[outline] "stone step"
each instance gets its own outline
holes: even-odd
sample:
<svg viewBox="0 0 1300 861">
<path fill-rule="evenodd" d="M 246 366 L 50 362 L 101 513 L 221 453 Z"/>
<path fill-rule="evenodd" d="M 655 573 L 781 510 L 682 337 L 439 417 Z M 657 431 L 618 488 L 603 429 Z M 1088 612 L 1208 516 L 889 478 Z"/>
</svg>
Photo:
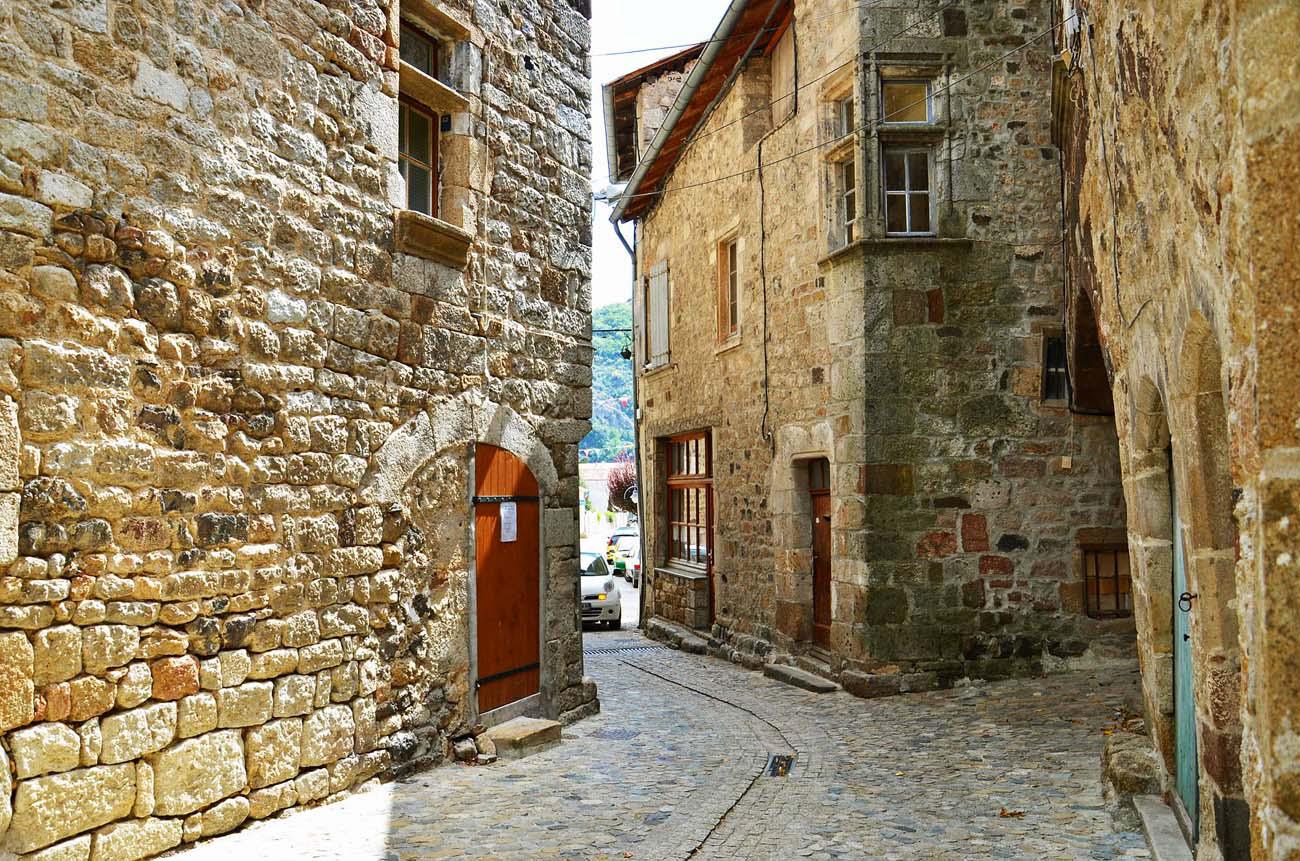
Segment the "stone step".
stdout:
<svg viewBox="0 0 1300 861">
<path fill-rule="evenodd" d="M 1174 812 L 1160 797 L 1152 795 L 1135 795 L 1132 800 L 1141 820 L 1143 830 L 1155 861 L 1193 861 L 1193 857 Z"/>
<path fill-rule="evenodd" d="M 805 671 L 793 666 L 781 664 L 765 664 L 764 669 L 764 675 L 775 680 L 816 693 L 830 693 L 839 689 L 839 685 L 827 679 Z"/>
<path fill-rule="evenodd" d="M 557 721 L 526 717 L 518 717 L 488 729 L 484 734 L 494 742 L 497 756 L 503 760 L 518 759 L 549 748 L 559 744 L 561 740 L 561 724 Z"/>
</svg>

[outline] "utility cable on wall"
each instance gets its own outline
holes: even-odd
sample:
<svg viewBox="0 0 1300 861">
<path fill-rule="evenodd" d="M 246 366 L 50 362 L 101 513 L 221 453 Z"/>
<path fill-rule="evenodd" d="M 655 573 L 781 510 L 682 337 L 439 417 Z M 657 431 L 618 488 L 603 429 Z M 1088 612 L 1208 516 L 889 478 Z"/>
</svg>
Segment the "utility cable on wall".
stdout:
<svg viewBox="0 0 1300 861">
<path fill-rule="evenodd" d="M 897 108 L 896 113 L 905 112 L 908 108 L 924 104 L 935 95 L 948 91 L 1040 41 L 1071 19 L 1066 20 L 1037 34 L 1018 46 L 943 86 L 933 90 L 928 98 L 919 99 Z M 737 172 L 678 186 L 650 191 L 619 195 L 617 200 L 659 196 L 672 192 L 704 187 L 729 180 L 748 176 L 755 173 L 756 168 L 749 168 Z M 820 143 L 814 144 L 768 162 L 767 167 L 822 149 L 834 146 L 856 133 L 866 131 L 882 123 L 883 119 L 874 119 Z"/>
<path fill-rule="evenodd" d="M 682 150 L 682 156 L 698 141 L 716 134 L 753 116 L 766 111 L 792 97 L 797 98 L 798 92 L 832 76 L 845 67 L 855 62 L 857 58 L 857 51 L 855 56 L 834 66 L 824 73 L 801 84 L 796 85 L 793 90 L 738 117 L 709 130 L 694 134 L 688 139 Z M 873 53 L 892 41 L 905 35 L 914 28 L 932 18 L 940 12 L 957 4 L 958 0 L 952 0 L 942 4 L 933 11 L 920 17 L 907 26 L 882 39 L 861 53 Z"/>
<path fill-rule="evenodd" d="M 734 38 L 748 36 L 758 36 L 779 30 L 780 26 L 768 26 L 766 24 L 761 28 L 740 33 L 734 33 L 723 39 L 707 39 L 696 42 L 590 54 L 594 57 L 620 56 L 668 50 L 681 50 L 698 47 L 717 42 L 726 42 Z M 861 9 L 869 8 L 880 5 L 887 0 L 868 0 L 868 2 L 854 3 L 843 9 L 809 16 L 805 20 L 809 21 L 827 18 Z"/>
</svg>

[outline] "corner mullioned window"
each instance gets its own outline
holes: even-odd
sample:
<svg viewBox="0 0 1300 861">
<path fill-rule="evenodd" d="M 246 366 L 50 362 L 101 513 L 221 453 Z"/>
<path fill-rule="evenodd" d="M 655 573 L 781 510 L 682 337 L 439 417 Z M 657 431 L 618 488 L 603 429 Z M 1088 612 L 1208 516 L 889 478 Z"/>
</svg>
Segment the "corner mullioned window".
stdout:
<svg viewBox="0 0 1300 861">
<path fill-rule="evenodd" d="M 911 236 L 933 235 L 933 198 L 931 192 L 931 151 L 927 148 L 885 147 L 883 159 L 886 233 L 890 235 Z"/>
<path fill-rule="evenodd" d="M 822 93 L 823 136 L 825 140 L 824 161 L 824 200 L 829 248 L 833 251 L 849 244 L 859 238 L 860 173 L 858 169 L 858 113 L 856 107 L 853 75 L 846 74 L 829 83 Z"/>
<path fill-rule="evenodd" d="M 880 86 L 881 164 L 885 235 L 890 236 L 931 236 L 935 234 L 934 165 L 934 146 L 923 138 L 914 141 L 915 136 L 934 124 L 934 113 L 932 86 L 930 80 L 881 78 Z"/>
</svg>

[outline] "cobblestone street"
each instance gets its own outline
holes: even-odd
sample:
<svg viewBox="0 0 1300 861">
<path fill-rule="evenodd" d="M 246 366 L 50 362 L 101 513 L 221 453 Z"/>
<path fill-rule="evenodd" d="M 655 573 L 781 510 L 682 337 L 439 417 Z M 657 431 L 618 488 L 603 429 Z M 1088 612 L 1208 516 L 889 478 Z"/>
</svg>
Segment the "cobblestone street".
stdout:
<svg viewBox="0 0 1300 861">
<path fill-rule="evenodd" d="M 840 693 L 817 696 L 713 659 L 667 650 L 630 632 L 587 635 L 588 665 L 600 688 L 603 713 L 565 729 L 563 745 L 525 759 L 478 768 L 450 765 L 330 805 L 268 821 L 179 855 L 183 861 L 226 861 L 230 858 L 309 859 L 593 858 L 598 859 L 985 858 L 1098 859 L 1147 855 L 1140 835 L 1116 832 L 1102 805 L 1098 764 L 1103 728 L 1136 681 L 1136 673 L 1079 673 L 865 701 Z M 767 775 L 769 754 L 795 753 L 795 766 L 786 778 Z"/>
</svg>

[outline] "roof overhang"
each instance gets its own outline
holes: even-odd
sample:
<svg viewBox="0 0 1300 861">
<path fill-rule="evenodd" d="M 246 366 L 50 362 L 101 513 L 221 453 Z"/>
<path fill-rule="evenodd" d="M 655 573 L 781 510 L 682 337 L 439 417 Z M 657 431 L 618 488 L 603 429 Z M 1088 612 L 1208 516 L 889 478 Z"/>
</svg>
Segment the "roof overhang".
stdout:
<svg viewBox="0 0 1300 861">
<path fill-rule="evenodd" d="M 739 66 L 756 50 L 763 50 L 781 28 L 772 26 L 776 11 L 790 4 L 790 0 L 732 0 L 712 37 L 705 43 L 699 59 L 689 74 L 666 119 L 639 162 L 623 194 L 617 200 L 610 220 L 617 222 L 641 218 L 658 200 L 659 194 L 688 143 L 732 81 Z"/>
<path fill-rule="evenodd" d="M 635 169 L 639 146 L 636 122 L 637 98 L 644 81 L 671 72 L 679 72 L 701 55 L 707 43 L 699 43 L 628 73 L 602 87 L 603 111 L 609 178 L 612 183 L 626 183 Z"/>
</svg>

